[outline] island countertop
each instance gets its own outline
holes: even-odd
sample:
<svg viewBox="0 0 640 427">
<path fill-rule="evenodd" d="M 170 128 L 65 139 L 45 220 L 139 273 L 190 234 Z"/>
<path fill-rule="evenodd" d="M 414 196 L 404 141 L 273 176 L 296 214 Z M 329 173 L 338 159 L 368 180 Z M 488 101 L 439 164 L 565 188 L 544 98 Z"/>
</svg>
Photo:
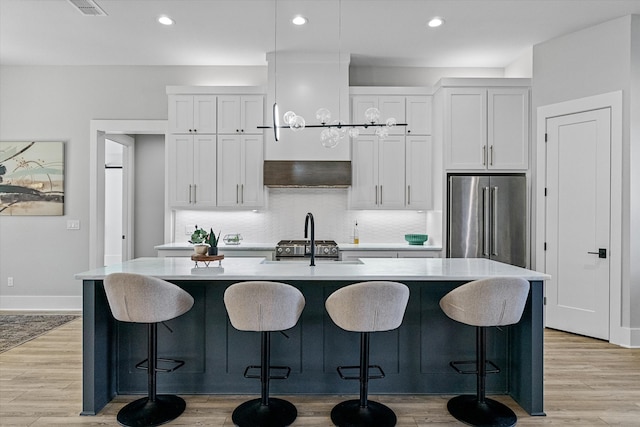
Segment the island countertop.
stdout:
<svg viewBox="0 0 640 427">
<path fill-rule="evenodd" d="M 100 268 L 76 274 L 74 278 L 82 280 L 100 280 L 111 273 L 122 272 L 142 274 L 169 280 L 208 280 L 219 281 L 260 279 L 261 280 L 316 280 L 320 281 L 335 280 L 401 280 L 434 281 L 451 280 L 468 281 L 495 276 L 518 277 L 531 281 L 543 281 L 551 278 L 546 274 L 486 259 L 462 258 L 365 258 L 356 261 L 317 261 L 316 266 L 311 267 L 307 261 L 268 261 L 263 258 L 225 258 L 220 264 L 215 260 L 206 268 L 202 262 L 196 263 L 189 258 L 139 258 L 119 264 Z"/>
</svg>

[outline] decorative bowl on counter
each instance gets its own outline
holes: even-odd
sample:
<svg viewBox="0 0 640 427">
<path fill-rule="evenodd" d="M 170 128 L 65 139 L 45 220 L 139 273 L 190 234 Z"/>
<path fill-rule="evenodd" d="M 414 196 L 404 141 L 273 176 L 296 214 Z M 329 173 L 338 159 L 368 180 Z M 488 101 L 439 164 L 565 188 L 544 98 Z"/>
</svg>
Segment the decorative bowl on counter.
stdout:
<svg viewBox="0 0 640 427">
<path fill-rule="evenodd" d="M 405 239 L 409 244 L 410 245 L 423 245 L 428 239 L 428 235 L 426 234 L 405 234 Z"/>
<path fill-rule="evenodd" d="M 232 233 L 234 234 L 228 234 L 223 237 L 223 242 L 227 245 L 239 245 L 241 240 L 243 240 L 243 238 L 241 234 L 237 233 Z"/>
</svg>

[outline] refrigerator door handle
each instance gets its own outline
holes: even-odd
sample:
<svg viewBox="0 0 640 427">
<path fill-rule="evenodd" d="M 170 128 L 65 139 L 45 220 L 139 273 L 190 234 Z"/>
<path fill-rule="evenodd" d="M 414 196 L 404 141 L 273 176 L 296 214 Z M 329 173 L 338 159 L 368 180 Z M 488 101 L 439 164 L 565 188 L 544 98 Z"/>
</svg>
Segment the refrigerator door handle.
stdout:
<svg viewBox="0 0 640 427">
<path fill-rule="evenodd" d="M 489 257 L 488 243 L 489 241 L 489 208 L 490 204 L 489 197 L 489 187 L 484 187 L 483 190 L 483 244 L 482 242 L 483 250 L 483 254 L 485 257 Z"/>
<path fill-rule="evenodd" d="M 491 251 L 493 256 L 499 256 L 496 249 L 497 243 L 497 229 L 498 223 L 497 225 L 498 197 L 498 187 L 493 185 L 492 190 L 492 222 L 491 226 L 492 230 L 492 234 Z"/>
</svg>

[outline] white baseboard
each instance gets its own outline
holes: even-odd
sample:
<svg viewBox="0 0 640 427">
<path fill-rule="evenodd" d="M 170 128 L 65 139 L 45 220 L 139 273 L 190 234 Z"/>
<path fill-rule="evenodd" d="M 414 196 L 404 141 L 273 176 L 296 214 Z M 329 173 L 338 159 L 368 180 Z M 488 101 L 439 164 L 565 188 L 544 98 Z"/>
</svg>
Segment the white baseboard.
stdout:
<svg viewBox="0 0 640 427">
<path fill-rule="evenodd" d="M 612 330 L 609 341 L 614 344 L 627 348 L 640 348 L 640 328 L 619 327 Z"/>
<path fill-rule="evenodd" d="M 0 296 L 0 310 L 17 311 L 76 311 L 74 312 L 82 311 L 82 296 Z"/>
</svg>

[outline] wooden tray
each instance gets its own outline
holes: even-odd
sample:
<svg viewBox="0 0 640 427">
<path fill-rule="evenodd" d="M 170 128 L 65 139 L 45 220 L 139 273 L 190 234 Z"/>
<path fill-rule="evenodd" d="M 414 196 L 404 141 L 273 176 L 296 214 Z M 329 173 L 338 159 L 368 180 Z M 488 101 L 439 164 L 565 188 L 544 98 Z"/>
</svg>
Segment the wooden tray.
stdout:
<svg viewBox="0 0 640 427">
<path fill-rule="evenodd" d="M 212 256 L 206 255 L 199 255 L 193 254 L 195 255 L 191 255 L 191 260 L 195 262 L 195 266 L 198 267 L 198 262 L 203 262 L 207 268 L 209 266 L 210 262 L 214 261 L 218 261 L 219 263 L 219 267 L 221 264 L 221 260 L 224 259 L 224 255 L 216 255 Z"/>
</svg>

